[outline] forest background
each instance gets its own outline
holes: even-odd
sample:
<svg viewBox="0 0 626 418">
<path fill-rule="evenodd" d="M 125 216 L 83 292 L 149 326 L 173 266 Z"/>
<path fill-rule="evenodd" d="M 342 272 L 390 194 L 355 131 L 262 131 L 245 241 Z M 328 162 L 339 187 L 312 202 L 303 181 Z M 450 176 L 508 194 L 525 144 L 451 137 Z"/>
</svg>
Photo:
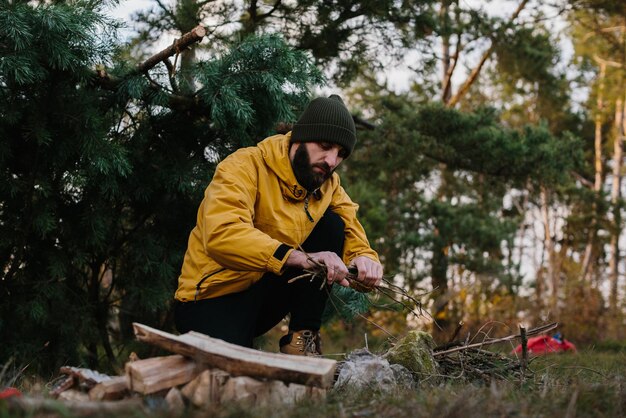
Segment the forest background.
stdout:
<svg viewBox="0 0 626 418">
<path fill-rule="evenodd" d="M 502 325 L 491 334 L 508 333 L 521 321 L 531 326 L 557 320 L 567 338 L 581 345 L 624 340 L 625 329 L 623 143 L 626 126 L 626 2 L 605 0 L 554 0 L 550 1 L 360 0 L 289 1 L 155 0 L 143 11 L 133 15 L 130 29 L 110 15 L 117 1 L 0 1 L 0 363 L 28 364 L 43 373 L 68 364 L 116 368 L 134 348 L 130 324 L 134 321 L 173 331 L 171 303 L 189 232 L 194 224 L 197 206 L 219 160 L 240 147 L 252 145 L 294 120 L 312 96 L 339 90 L 358 121 L 358 146 L 341 168 L 342 183 L 360 207 L 359 216 L 383 262 L 387 276 L 420 300 L 428 314 L 418 320 L 382 299 L 370 307 L 361 296 L 343 292 L 342 297 L 353 301 L 339 310 L 360 312 L 391 334 L 401 334 L 412 326 L 430 330 L 438 341 L 446 341 L 460 320 L 472 334 L 491 321 Z M 383 339 L 381 330 L 361 320 L 328 322 L 326 333 L 345 350 L 363 347 L 363 333 Z M 165 60 L 152 61 L 147 58 L 199 24 L 207 28 L 205 39 Z M 400 88 L 387 77 L 400 65 L 407 69 Z M 559 45 L 573 45 L 565 54 Z"/>
</svg>

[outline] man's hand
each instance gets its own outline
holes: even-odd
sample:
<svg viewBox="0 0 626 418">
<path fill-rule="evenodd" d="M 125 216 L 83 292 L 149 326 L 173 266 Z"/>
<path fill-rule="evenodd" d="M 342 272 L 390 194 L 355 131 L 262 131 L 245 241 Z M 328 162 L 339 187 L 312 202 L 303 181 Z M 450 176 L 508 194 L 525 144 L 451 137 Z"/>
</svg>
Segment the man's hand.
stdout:
<svg viewBox="0 0 626 418">
<path fill-rule="evenodd" d="M 360 256 L 353 259 L 350 264 L 358 269 L 358 275 L 355 279 L 368 287 L 379 286 L 383 275 L 383 269 L 381 264 L 365 256 Z"/>
<path fill-rule="evenodd" d="M 348 287 L 349 283 L 346 278 L 348 274 L 348 270 L 341 258 L 334 253 L 326 251 L 313 253 L 306 254 L 298 250 L 294 250 L 290 254 L 286 262 L 287 266 L 305 269 L 313 269 L 318 266 L 314 263 L 323 264 L 327 270 L 327 283 L 329 284 L 336 283 L 342 286 Z M 310 261 L 309 258 L 314 261 L 315 262 Z"/>
</svg>

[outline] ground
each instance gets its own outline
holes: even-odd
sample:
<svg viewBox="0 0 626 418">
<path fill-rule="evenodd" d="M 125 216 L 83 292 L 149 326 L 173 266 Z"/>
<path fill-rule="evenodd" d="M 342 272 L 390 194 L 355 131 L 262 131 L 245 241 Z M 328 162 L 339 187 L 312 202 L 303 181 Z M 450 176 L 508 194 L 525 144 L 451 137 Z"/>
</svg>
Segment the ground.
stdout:
<svg viewBox="0 0 626 418">
<path fill-rule="evenodd" d="M 331 393 L 326 400 L 313 404 L 305 402 L 297 405 L 268 408 L 254 408 L 233 404 L 216 407 L 210 411 L 190 412 L 185 416 L 194 417 L 208 416 L 223 417 L 357 417 L 461 417 L 465 418 L 499 416 L 534 417 L 620 417 L 626 415 L 626 350 L 621 346 L 620 351 L 600 352 L 592 348 L 583 349 L 577 354 L 563 354 L 537 358 L 530 363 L 535 376 L 525 381 L 497 381 L 492 384 L 448 382 L 435 386 L 423 385 L 417 390 L 402 390 L 386 395 L 368 392 L 354 393 L 347 392 Z M 6 410 L 6 405 L 0 403 L 0 418 L 16 415 Z M 167 414 L 152 414 L 152 418 L 172 416 Z M 57 416 L 73 416 L 61 413 Z"/>
</svg>

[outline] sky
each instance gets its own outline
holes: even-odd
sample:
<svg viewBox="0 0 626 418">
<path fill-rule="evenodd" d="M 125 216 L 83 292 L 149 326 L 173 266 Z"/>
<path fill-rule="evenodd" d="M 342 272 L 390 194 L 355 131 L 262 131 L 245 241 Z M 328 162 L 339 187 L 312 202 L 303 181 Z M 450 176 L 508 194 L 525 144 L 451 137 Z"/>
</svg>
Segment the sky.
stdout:
<svg viewBox="0 0 626 418">
<path fill-rule="evenodd" d="M 155 3 L 153 0 L 121 0 L 118 5 L 111 10 L 111 15 L 117 18 L 129 21 L 130 15 L 134 12 L 140 10 L 144 10 L 148 8 Z"/>
</svg>

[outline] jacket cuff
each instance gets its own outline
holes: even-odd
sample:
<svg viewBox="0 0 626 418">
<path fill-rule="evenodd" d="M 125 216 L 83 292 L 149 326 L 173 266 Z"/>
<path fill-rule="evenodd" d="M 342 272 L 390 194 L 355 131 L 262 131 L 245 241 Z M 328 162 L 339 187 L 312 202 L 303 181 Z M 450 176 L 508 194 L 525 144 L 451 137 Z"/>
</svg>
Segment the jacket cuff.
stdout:
<svg viewBox="0 0 626 418">
<path fill-rule="evenodd" d="M 293 248 L 285 244 L 281 243 L 276 249 L 273 254 L 268 261 L 267 266 L 269 271 L 273 273 L 278 274 L 282 273 L 285 264 L 289 254 L 293 251 Z"/>
</svg>

